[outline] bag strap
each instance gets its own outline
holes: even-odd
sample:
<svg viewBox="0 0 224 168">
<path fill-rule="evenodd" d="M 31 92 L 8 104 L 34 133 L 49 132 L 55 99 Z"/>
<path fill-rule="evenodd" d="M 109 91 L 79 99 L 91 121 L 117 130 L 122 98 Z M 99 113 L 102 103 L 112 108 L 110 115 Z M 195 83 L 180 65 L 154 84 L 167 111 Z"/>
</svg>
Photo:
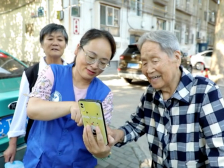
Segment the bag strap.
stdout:
<svg viewBox="0 0 224 168">
<path fill-rule="evenodd" d="M 25 70 L 26 75 L 29 83 L 29 89 L 31 93 L 32 89 L 36 82 L 38 75 L 39 67 L 39 63 L 38 63 L 34 65 Z M 26 129 L 26 133 L 24 139 L 27 144 L 27 142 L 28 136 L 31 128 L 34 121 L 35 120 L 29 119 L 28 120 L 28 121 Z"/>
<path fill-rule="evenodd" d="M 32 91 L 32 87 L 35 85 L 38 75 L 39 67 L 39 63 L 38 63 L 34 65 L 25 70 L 25 71 L 29 84 L 30 93 Z"/>
</svg>

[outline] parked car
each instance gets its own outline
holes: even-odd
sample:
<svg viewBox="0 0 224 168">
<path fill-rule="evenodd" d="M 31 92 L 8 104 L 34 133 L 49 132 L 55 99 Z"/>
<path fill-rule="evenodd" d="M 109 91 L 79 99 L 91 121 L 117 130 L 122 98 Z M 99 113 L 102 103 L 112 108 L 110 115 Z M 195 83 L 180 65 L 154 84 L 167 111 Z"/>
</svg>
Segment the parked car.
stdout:
<svg viewBox="0 0 224 168">
<path fill-rule="evenodd" d="M 191 59 L 191 65 L 198 70 L 202 70 L 211 68 L 210 67 L 211 59 L 212 53 L 213 55 L 213 50 L 207 50 L 205 51 L 204 51 L 194 55 L 192 55 L 190 61 Z"/>
<path fill-rule="evenodd" d="M 7 134 L 9 130 L 11 121 L 13 116 L 14 110 L 16 104 L 15 101 L 17 101 L 19 92 L 19 88 L 22 74 L 25 68 L 27 68 L 27 65 L 17 59 L 8 53 L 1 50 L 0 51 L 0 165 L 4 165 L 4 160 L 3 153 L 8 146 L 9 138 L 8 140 Z M 17 149 L 16 160 L 21 160 L 25 152 L 26 148 L 23 137 L 22 137 L 18 139 L 17 145 Z"/>
<path fill-rule="evenodd" d="M 181 51 L 181 57 L 182 55 L 181 61 L 181 65 L 187 69 L 191 74 L 192 72 L 192 68 L 193 70 L 190 60 L 190 56 L 186 55 L 188 54 Z"/>
<path fill-rule="evenodd" d="M 148 81 L 144 74 L 142 73 L 141 68 L 140 52 L 138 49 L 136 44 L 130 44 L 120 57 L 118 68 L 118 75 L 123 78 L 129 83 L 133 82 L 131 81 L 133 80 L 137 80 Z M 182 55 L 181 64 L 187 69 L 191 72 L 192 72 L 192 67 L 190 63 L 190 58 L 186 56 L 187 55 L 182 52 L 181 53 Z"/>
</svg>

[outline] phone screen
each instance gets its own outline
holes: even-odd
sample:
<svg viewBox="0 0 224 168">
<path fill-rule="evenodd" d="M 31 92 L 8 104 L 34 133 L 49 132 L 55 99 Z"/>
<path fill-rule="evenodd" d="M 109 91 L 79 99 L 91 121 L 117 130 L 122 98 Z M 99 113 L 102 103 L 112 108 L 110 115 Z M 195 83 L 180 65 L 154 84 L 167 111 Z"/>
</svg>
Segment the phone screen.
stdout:
<svg viewBox="0 0 224 168">
<path fill-rule="evenodd" d="M 96 139 L 96 126 L 99 126 L 100 129 L 104 139 L 104 141 L 106 145 L 108 144 L 106 128 L 104 116 L 103 110 L 101 102 L 97 100 L 85 99 L 80 99 L 78 102 L 82 117 L 84 125 L 84 126 L 89 125 L 91 126 L 92 132 Z"/>
</svg>

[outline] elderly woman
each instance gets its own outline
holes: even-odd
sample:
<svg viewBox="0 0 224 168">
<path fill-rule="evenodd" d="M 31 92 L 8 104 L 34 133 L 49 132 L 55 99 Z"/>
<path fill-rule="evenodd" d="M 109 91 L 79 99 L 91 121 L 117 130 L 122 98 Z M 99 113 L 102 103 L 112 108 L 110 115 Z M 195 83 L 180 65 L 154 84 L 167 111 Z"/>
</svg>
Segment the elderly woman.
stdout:
<svg viewBox="0 0 224 168">
<path fill-rule="evenodd" d="M 27 114 L 26 109 L 27 104 L 30 92 L 31 88 L 34 86 L 37 77 L 43 69 L 45 67 L 49 64 L 59 64 L 68 65 L 61 57 L 63 55 L 65 47 L 68 42 L 68 36 L 64 26 L 52 23 L 47 25 L 40 31 L 40 35 L 39 39 L 42 49 L 44 50 L 45 56 L 41 58 L 40 62 L 29 68 L 23 73 L 20 85 L 19 97 L 10 128 L 8 135 L 10 139 L 8 147 L 4 153 L 5 162 L 13 162 L 16 154 L 17 138 L 26 134 L 25 141 L 26 141 L 28 136 L 29 130 L 32 125 L 32 120 L 29 120 L 27 128 L 26 127 Z"/>
<path fill-rule="evenodd" d="M 173 33 L 166 31 L 152 31 L 143 35 L 139 40 L 138 46 L 141 52 L 142 70 L 150 84 L 143 95 L 137 108 L 136 113 L 131 116 L 132 121 L 119 129 L 112 130 L 116 145 L 120 146 L 137 139 L 146 133 L 150 151 L 152 154 L 152 167 L 160 168 L 169 167 L 179 168 L 182 167 L 224 167 L 224 140 L 223 136 L 224 132 L 224 102 L 218 86 L 213 82 L 207 78 L 199 76 L 195 77 L 180 65 L 181 61 L 180 47 L 177 39 Z"/>
</svg>

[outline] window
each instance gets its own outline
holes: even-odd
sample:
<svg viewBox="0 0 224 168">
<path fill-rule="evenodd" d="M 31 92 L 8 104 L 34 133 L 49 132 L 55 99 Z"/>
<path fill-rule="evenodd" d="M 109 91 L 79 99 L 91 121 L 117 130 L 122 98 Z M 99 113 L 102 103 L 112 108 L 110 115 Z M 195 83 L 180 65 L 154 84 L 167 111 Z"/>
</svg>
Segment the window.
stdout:
<svg viewBox="0 0 224 168">
<path fill-rule="evenodd" d="M 76 6 L 75 6 L 71 8 L 71 16 L 78 17 L 80 17 L 80 7 Z"/>
<path fill-rule="evenodd" d="M 78 17 L 80 17 L 80 11 L 81 1 L 79 0 L 62 0 L 63 5 L 62 3 L 63 9 L 67 8 L 71 8 L 71 16 Z"/>
<path fill-rule="evenodd" d="M 204 54 L 201 56 L 210 57 L 211 57 L 213 53 L 214 52 L 208 52 Z"/>
<path fill-rule="evenodd" d="M 0 79 L 3 78 L 10 78 L 14 77 L 21 76 L 24 71 L 24 70 L 26 67 L 12 57 L 5 54 L 1 52 L 0 53 Z"/>
<path fill-rule="evenodd" d="M 130 0 L 130 7 L 132 10 L 136 10 L 136 0 Z"/>
<path fill-rule="evenodd" d="M 109 31 L 112 35 L 116 36 L 120 36 L 119 29 L 119 10 L 120 9 L 109 6 L 101 5 L 100 8 L 100 29 Z"/>
<path fill-rule="evenodd" d="M 182 5 L 180 0 L 176 0 L 176 6 L 180 7 Z"/>
<path fill-rule="evenodd" d="M 190 36 L 189 32 L 189 29 L 190 28 L 186 27 L 185 36 L 185 44 L 188 44 L 189 42 L 189 34 Z"/>
<path fill-rule="evenodd" d="M 186 0 L 186 11 L 189 12 L 190 12 L 190 0 Z"/>
<path fill-rule="evenodd" d="M 157 19 L 157 30 L 166 30 L 166 21 L 161 19 Z"/>
<path fill-rule="evenodd" d="M 195 43 L 194 42 L 194 34 L 192 34 L 191 37 L 191 44 Z"/>
<path fill-rule="evenodd" d="M 142 0 L 130 0 L 130 6 L 131 10 L 137 11 L 136 12 L 136 14 L 137 16 L 141 16 L 142 14 Z"/>
<path fill-rule="evenodd" d="M 215 22 L 216 13 L 213 11 L 209 11 L 209 22 Z"/>
<path fill-rule="evenodd" d="M 141 0 L 137 0 L 137 16 L 141 16 L 142 12 L 142 5 Z"/>
<path fill-rule="evenodd" d="M 175 34 L 179 42 L 180 44 L 181 42 L 181 26 L 177 24 L 175 24 Z"/>
<path fill-rule="evenodd" d="M 130 37 L 130 44 L 135 43 L 137 43 L 139 39 L 140 36 L 139 35 L 131 34 Z"/>
<path fill-rule="evenodd" d="M 214 44 L 214 36 L 213 32 L 211 32 L 207 34 L 207 41 L 209 46 L 213 46 Z"/>
</svg>

